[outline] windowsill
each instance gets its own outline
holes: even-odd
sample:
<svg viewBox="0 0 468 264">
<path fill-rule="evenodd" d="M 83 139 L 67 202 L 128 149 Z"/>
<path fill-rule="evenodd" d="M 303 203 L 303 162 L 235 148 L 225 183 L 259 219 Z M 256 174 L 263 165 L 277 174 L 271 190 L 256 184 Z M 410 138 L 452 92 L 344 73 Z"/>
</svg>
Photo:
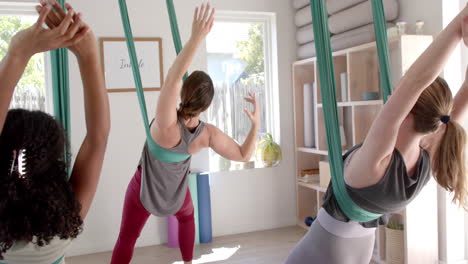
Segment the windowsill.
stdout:
<svg viewBox="0 0 468 264">
<path fill-rule="evenodd" d="M 210 169 L 210 173 L 230 172 L 248 171 L 260 169 L 267 169 L 276 168 L 280 166 L 281 165 L 279 165 L 272 167 L 266 167 L 261 164 L 261 163 L 253 161 L 252 161 L 244 163 L 240 162 L 232 162 L 230 168 L 228 169 Z"/>
</svg>

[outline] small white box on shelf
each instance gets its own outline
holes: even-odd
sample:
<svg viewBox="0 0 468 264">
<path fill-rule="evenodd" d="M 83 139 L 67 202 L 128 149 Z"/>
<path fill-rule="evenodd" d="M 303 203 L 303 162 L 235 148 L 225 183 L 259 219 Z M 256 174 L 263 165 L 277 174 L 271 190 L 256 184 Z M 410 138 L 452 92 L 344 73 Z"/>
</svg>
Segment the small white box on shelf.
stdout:
<svg viewBox="0 0 468 264">
<path fill-rule="evenodd" d="M 320 186 L 324 187 L 328 187 L 329 183 L 331 179 L 331 176 L 329 164 L 327 161 L 321 161 L 319 162 L 320 178 Z"/>
</svg>

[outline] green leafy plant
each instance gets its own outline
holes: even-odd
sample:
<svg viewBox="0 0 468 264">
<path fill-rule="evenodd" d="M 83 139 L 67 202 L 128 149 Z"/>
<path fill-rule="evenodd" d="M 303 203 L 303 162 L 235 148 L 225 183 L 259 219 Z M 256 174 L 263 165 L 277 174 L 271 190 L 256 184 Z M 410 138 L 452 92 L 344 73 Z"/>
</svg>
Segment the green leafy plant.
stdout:
<svg viewBox="0 0 468 264">
<path fill-rule="evenodd" d="M 44 71 L 44 67 L 43 54 L 37 54 L 32 57 L 27 66 L 22 77 L 17 86 L 17 91 L 22 92 L 28 89 L 33 88 L 37 88 L 43 96 L 44 92 L 45 82 Z M 0 58 L 3 58 L 7 54 L 11 40 L 16 33 L 27 28 L 33 23 L 22 20 L 22 18 L 18 16 L 0 16 Z"/>
<path fill-rule="evenodd" d="M 403 231 L 404 229 L 404 225 L 399 223 L 395 221 L 391 221 L 387 224 L 387 228 L 394 230 L 398 230 Z"/>
<path fill-rule="evenodd" d="M 237 41 L 236 46 L 239 51 L 239 58 L 246 63 L 245 73 L 247 74 L 241 81 L 246 84 L 250 84 L 254 83 L 259 84 L 264 84 L 264 73 L 265 69 L 264 60 L 264 40 L 263 42 L 264 33 L 263 24 L 252 24 L 248 31 L 248 40 Z"/>
<path fill-rule="evenodd" d="M 256 155 L 257 161 L 258 161 L 262 162 L 265 167 L 273 167 L 278 166 L 282 159 L 282 153 L 281 148 L 278 144 L 274 142 L 272 135 L 269 132 L 259 143 L 256 150 Z"/>
</svg>

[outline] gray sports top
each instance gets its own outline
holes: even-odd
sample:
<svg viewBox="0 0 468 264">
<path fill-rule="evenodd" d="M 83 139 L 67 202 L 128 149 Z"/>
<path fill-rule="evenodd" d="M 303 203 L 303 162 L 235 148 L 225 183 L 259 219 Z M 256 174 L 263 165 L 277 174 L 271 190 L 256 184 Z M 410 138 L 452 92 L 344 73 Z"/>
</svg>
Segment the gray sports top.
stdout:
<svg viewBox="0 0 468 264">
<path fill-rule="evenodd" d="M 400 152 L 395 147 L 391 160 L 385 173 L 382 179 L 374 185 L 363 188 L 354 188 L 347 185 L 347 190 L 352 200 L 362 208 L 370 212 L 384 214 L 381 218 L 360 224 L 365 227 L 376 227 L 380 224 L 386 224 L 388 221 L 388 214 L 399 211 L 408 205 L 420 192 L 430 179 L 431 173 L 430 157 L 427 151 L 421 149 L 420 155 L 415 172 L 413 177 L 409 177 L 404 160 Z M 323 208 L 332 216 L 338 220 L 348 222 L 349 220 L 344 214 L 340 208 L 334 195 L 332 187 L 330 183 L 324 198 Z M 344 161 L 355 151 L 361 147 L 361 145 L 356 145 L 344 155 Z"/>
<path fill-rule="evenodd" d="M 164 163 L 156 159 L 152 154 L 148 147 L 148 143 L 145 143 L 140 161 L 140 165 L 142 169 L 142 175 L 140 197 L 142 203 L 146 210 L 152 214 L 158 216 L 167 216 L 174 215 L 182 206 L 187 193 L 188 183 L 188 175 L 190 171 L 190 166 L 191 158 L 181 162 L 173 163 Z M 175 147 L 169 150 L 179 153 L 188 154 L 188 148 L 193 141 L 197 138 L 204 129 L 205 125 L 201 120 L 199 124 L 192 132 L 186 127 L 182 119 L 178 118 L 178 122 L 180 130 L 181 142 Z"/>
</svg>

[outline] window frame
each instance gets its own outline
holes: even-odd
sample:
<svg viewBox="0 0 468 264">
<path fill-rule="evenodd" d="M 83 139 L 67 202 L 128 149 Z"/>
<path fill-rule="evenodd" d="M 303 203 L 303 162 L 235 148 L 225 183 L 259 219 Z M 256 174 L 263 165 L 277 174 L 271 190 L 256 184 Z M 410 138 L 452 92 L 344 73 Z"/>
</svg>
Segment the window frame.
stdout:
<svg viewBox="0 0 468 264">
<path fill-rule="evenodd" d="M 18 0 L 16 1 L 5 1 L 0 2 L 0 16 L 11 16 L 15 15 L 22 16 L 33 16 L 37 17 L 38 15 L 34 7 L 38 4 L 36 0 Z M 46 112 L 53 115 L 53 103 L 52 80 L 51 63 L 50 52 L 44 52 L 44 66 L 45 86 Z"/>
</svg>

